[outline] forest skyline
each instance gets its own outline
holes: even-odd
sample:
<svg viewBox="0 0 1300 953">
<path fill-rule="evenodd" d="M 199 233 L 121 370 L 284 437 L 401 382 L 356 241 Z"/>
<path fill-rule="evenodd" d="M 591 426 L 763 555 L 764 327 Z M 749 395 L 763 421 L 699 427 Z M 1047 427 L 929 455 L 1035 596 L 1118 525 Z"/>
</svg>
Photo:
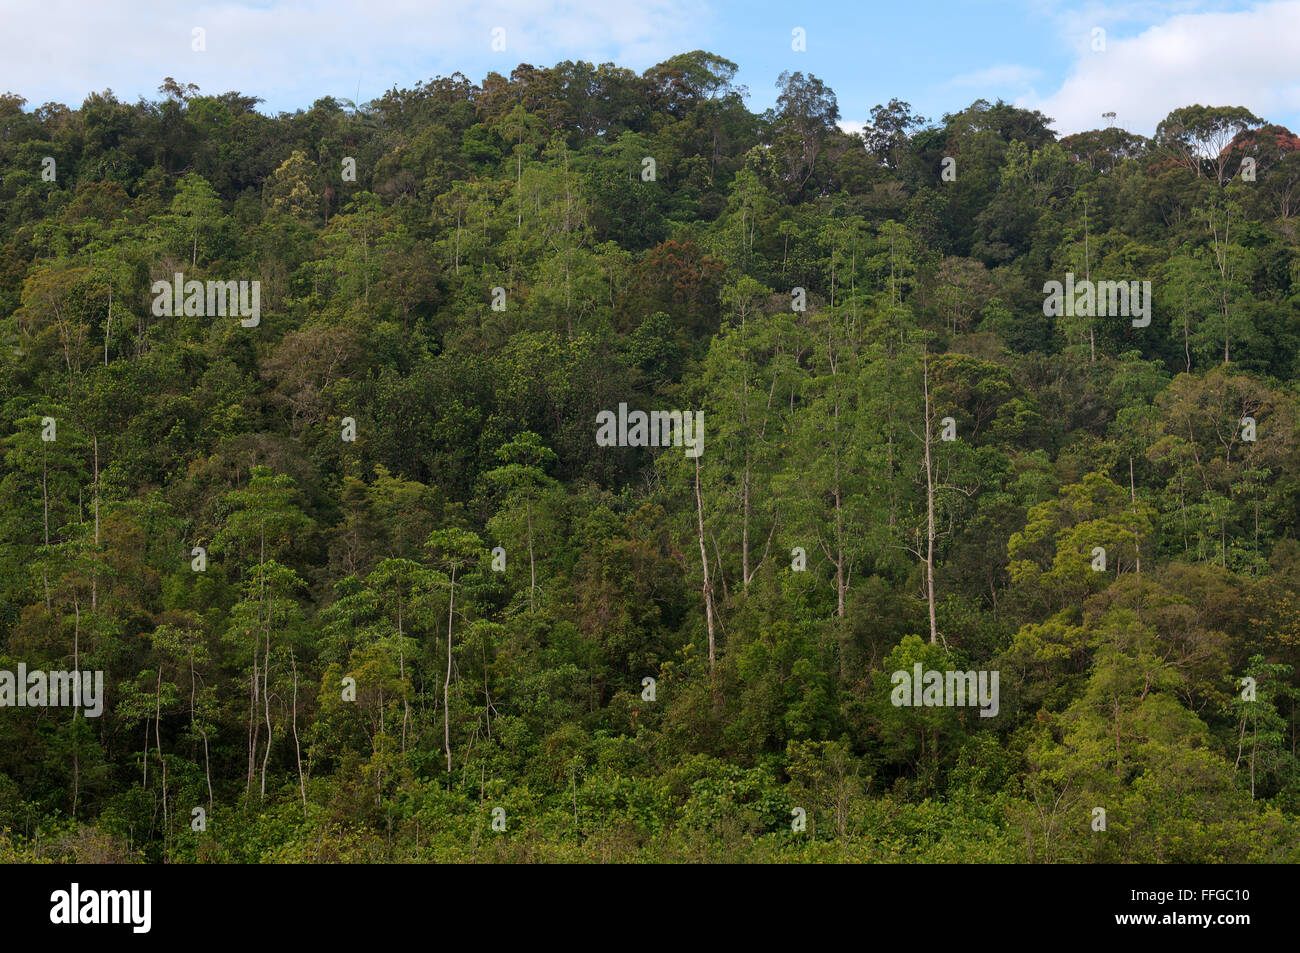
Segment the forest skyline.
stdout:
<svg viewBox="0 0 1300 953">
<path fill-rule="evenodd" d="M 896 96 L 911 102 L 919 114 L 935 117 L 958 111 L 974 98 L 999 99 L 1052 116 L 1061 136 L 1094 128 L 1109 111 L 1120 128 L 1149 137 L 1169 110 L 1194 103 L 1237 103 L 1292 128 L 1300 128 L 1300 104 L 1289 67 L 1300 53 L 1300 4 L 1292 0 L 1159 0 L 1140 4 L 1102 5 L 1078 0 L 953 4 L 930 0 L 904 5 L 824 2 L 793 10 L 774 2 L 656 0 L 628 8 L 586 0 L 531 4 L 492 0 L 467 8 L 448 3 L 410 4 L 378 0 L 363 7 L 339 0 L 303 4 L 239 1 L 185 7 L 145 0 L 110 10 L 67 0 L 12 10 L 0 39 L 0 84 L 37 104 L 55 100 L 72 105 L 109 88 L 126 101 L 151 98 L 160 77 L 171 74 L 210 93 L 255 90 L 269 115 L 306 109 L 321 97 L 363 103 L 430 77 L 462 73 L 475 83 L 526 62 L 541 68 L 564 61 L 616 64 L 639 73 L 686 50 L 707 49 L 740 64 L 735 83 L 748 88 L 747 105 L 757 113 L 776 104 L 775 78 L 785 70 L 815 73 L 839 93 L 845 131 L 859 131 L 869 122 L 869 107 Z"/>
</svg>

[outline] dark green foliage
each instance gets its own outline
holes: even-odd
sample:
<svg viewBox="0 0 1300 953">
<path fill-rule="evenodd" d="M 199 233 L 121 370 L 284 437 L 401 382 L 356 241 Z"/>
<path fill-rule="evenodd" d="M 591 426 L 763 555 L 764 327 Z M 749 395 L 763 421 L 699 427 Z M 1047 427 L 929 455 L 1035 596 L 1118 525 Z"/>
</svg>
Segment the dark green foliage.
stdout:
<svg viewBox="0 0 1300 953">
<path fill-rule="evenodd" d="M 836 96 L 816 75 L 782 73 L 776 110 L 751 115 L 723 57 L 693 50 L 638 75 L 610 64 L 525 65 L 475 84 L 456 73 L 358 105 L 324 98 L 294 115 L 261 116 L 257 98 L 164 80 L 158 102 L 121 103 L 108 91 L 73 109 L 0 96 L 0 666 L 105 671 L 104 713 L 0 706 L 0 860 L 299 861 L 445 860 L 1296 861 L 1300 832 L 1296 705 L 1300 694 L 1300 426 L 1296 136 L 1239 108 L 1192 106 L 1172 112 L 1150 140 L 1109 127 L 1059 139 L 1042 114 L 983 100 L 934 124 L 897 99 L 874 109 L 862 136 L 843 133 Z M 597 413 L 629 409 L 704 411 L 704 452 L 597 445 Z M 1043 314 L 1044 282 L 1088 278 L 1153 282 L 1152 320 Z M 893 678 L 915 666 L 1000 673 L 999 710 L 895 705 Z M 153 282 L 259 281 L 261 319 L 155 313 Z"/>
</svg>

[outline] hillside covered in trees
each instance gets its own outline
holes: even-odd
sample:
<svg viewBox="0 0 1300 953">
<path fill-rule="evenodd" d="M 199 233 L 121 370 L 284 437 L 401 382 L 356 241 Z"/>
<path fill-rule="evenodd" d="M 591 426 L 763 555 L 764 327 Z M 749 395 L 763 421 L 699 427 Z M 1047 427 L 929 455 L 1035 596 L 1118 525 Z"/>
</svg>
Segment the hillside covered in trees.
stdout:
<svg viewBox="0 0 1300 953">
<path fill-rule="evenodd" d="M 782 74 L 775 109 L 751 113 L 728 60 L 697 50 L 644 72 L 572 61 L 472 82 L 456 73 L 358 105 L 326 98 L 293 115 L 262 116 L 252 94 L 209 95 L 169 77 L 152 103 L 92 94 L 76 109 L 0 96 L 0 669 L 102 671 L 103 709 L 0 706 L 0 859 L 203 861 L 431 860 L 1300 861 L 1300 775 L 1296 754 L 1300 651 L 1300 417 L 1300 139 L 1241 107 L 1187 105 L 1146 138 L 1111 127 L 1060 139 L 1046 116 L 997 101 L 930 121 L 899 100 L 842 118 L 833 92 L 811 74 Z M 896 671 L 997 672 L 997 709 L 896 704 Z M 702 413 L 698 447 L 604 445 L 596 421 L 621 409 Z M 1049 283 L 1122 282 L 1134 315 L 1049 298 Z M 231 282 L 257 283 L 256 309 L 236 311 Z M 211 311 L 215 283 L 231 294 L 227 314 Z"/>
</svg>

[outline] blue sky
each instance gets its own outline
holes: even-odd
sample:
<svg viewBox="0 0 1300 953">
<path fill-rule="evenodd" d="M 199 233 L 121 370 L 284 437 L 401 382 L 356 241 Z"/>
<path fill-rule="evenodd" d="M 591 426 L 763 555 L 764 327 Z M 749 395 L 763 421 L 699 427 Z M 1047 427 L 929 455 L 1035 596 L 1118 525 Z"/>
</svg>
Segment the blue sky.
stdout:
<svg viewBox="0 0 1300 953">
<path fill-rule="evenodd" d="M 321 95 L 367 100 L 391 88 L 459 70 L 476 82 L 492 70 L 507 74 L 520 62 L 549 66 L 564 58 L 616 63 L 639 71 L 678 52 L 704 48 L 738 62 L 754 110 L 773 105 L 776 77 L 786 69 L 815 74 L 836 91 L 845 128 L 860 127 L 872 106 L 897 96 L 933 119 L 982 97 L 1044 110 L 1063 134 L 1103 125 L 1102 112 L 1115 111 L 1117 125 L 1148 135 L 1170 109 L 1187 104 L 1244 105 L 1268 119 L 1300 130 L 1300 0 L 1145 0 L 1123 3 L 1052 0 L 840 0 L 794 4 L 769 0 L 482 0 L 472 3 L 429 0 L 215 0 L 127 0 L 113 5 L 70 0 L 0 0 L 0 88 L 24 95 L 32 106 L 51 100 L 78 105 L 91 90 L 112 89 L 121 99 L 152 98 L 167 75 L 211 93 L 233 90 L 262 96 L 266 112 L 304 108 Z M 807 51 L 791 49 L 791 30 L 806 30 Z M 504 28 L 506 50 L 492 50 L 492 28 Z M 1094 29 L 1105 30 L 1105 50 L 1094 50 Z M 193 50 L 195 29 L 203 29 L 205 50 Z"/>
</svg>

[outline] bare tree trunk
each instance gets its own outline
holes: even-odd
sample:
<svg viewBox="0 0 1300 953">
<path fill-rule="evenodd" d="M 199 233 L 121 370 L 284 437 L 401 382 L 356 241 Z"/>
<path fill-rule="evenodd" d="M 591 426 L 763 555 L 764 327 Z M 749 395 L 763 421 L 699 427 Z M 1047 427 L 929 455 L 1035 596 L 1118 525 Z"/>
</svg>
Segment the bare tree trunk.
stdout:
<svg viewBox="0 0 1300 953">
<path fill-rule="evenodd" d="M 1085 242 L 1085 281 L 1090 281 L 1089 236 L 1088 231 L 1087 202 L 1085 197 L 1084 208 Z M 1090 361 L 1095 363 L 1096 359 L 1095 346 L 1095 326 L 1093 322 L 1096 319 L 1090 319 L 1089 329 Z"/>
<path fill-rule="evenodd" d="M 715 640 L 712 586 L 705 542 L 701 489 L 700 484 L 700 463 L 698 455 L 695 459 L 695 493 L 697 504 L 698 539 L 702 563 L 703 575 L 702 592 L 705 604 L 710 672 L 712 672 L 715 664 Z"/>
<path fill-rule="evenodd" d="M 449 689 L 452 670 L 452 638 L 454 611 L 454 598 L 455 568 L 453 564 L 450 571 L 449 614 L 448 619 L 447 646 L 448 650 L 446 674 L 444 684 L 444 740 L 447 768 L 448 773 L 452 768 L 452 761 L 449 730 Z"/>
<path fill-rule="evenodd" d="M 250 792 L 256 764 L 255 755 L 259 734 L 256 713 L 259 684 L 258 673 L 257 652 L 260 645 L 255 644 L 253 654 L 254 666 L 250 683 L 250 708 L 248 737 L 249 741 L 248 756 L 248 767 L 246 783 L 246 793 Z"/>
<path fill-rule="evenodd" d="M 839 485 L 838 468 L 839 464 L 838 455 L 836 466 L 837 470 L 836 487 L 834 496 L 836 519 L 836 552 L 835 561 L 836 571 L 837 605 L 836 616 L 840 619 L 845 618 L 845 600 L 848 583 L 845 573 L 846 556 L 844 549 L 844 535 L 842 501 Z"/>
<path fill-rule="evenodd" d="M 1252 733 L 1252 745 L 1250 759 L 1251 793 L 1252 800 L 1255 800 L 1255 756 L 1257 741 L 1257 720 L 1253 720 Z"/>
<path fill-rule="evenodd" d="M 531 498 L 526 501 L 530 575 L 530 586 L 529 595 L 530 613 L 535 612 L 536 576 L 532 526 L 531 521 Z"/>
<path fill-rule="evenodd" d="M 930 644 L 936 644 L 938 639 L 934 579 L 934 552 L 935 530 L 933 476 L 931 448 L 932 438 L 932 419 L 930 397 L 928 387 L 928 351 L 923 344 L 923 380 L 925 424 L 924 429 L 924 458 L 926 477 L 927 509 L 927 526 L 926 579 L 930 629 Z"/>
<path fill-rule="evenodd" d="M 160 735 L 160 702 L 162 665 L 160 661 L 158 672 L 155 695 L 156 704 L 155 713 L 155 737 L 160 759 L 163 796 L 164 830 L 166 829 L 167 821 L 167 797 L 165 767 L 165 762 L 162 751 Z"/>
<path fill-rule="evenodd" d="M 404 638 L 403 613 L 401 593 L 399 584 L 397 596 L 398 600 L 398 618 L 399 675 L 403 688 L 403 717 L 401 737 L 401 750 L 404 755 L 406 749 L 407 731 L 410 713 L 406 690 L 404 663 L 404 651 L 403 642 Z"/>
<path fill-rule="evenodd" d="M 266 622 L 263 674 L 262 696 L 267 733 L 267 740 L 261 770 L 261 796 L 265 798 L 267 767 L 273 740 L 273 731 L 269 706 L 269 655 L 271 640 L 268 611 Z"/>
<path fill-rule="evenodd" d="M 1131 455 L 1129 456 L 1130 472 L 1130 483 L 1131 501 L 1135 515 L 1137 514 L 1134 476 L 1133 459 Z M 1140 546 L 1136 537 L 1134 542 L 1135 550 L 1135 570 L 1139 575 L 1141 571 L 1140 552 Z"/>
<path fill-rule="evenodd" d="M 193 662 L 193 654 L 190 658 L 191 678 L 191 726 L 192 730 L 197 727 L 204 740 L 205 774 L 209 794 L 208 809 L 211 813 L 213 802 L 208 741 L 205 729 L 198 727 L 196 717 L 196 674 Z"/>
<path fill-rule="evenodd" d="M 1121 756 L 1121 741 L 1120 722 L 1119 701 L 1118 694 L 1114 698 L 1114 720 L 1115 742 L 1115 769 L 1117 778 L 1121 778 L 1123 774 L 1123 768 Z"/>
<path fill-rule="evenodd" d="M 751 511 L 750 496 L 750 455 L 747 447 L 745 455 L 745 462 L 744 481 L 742 485 L 742 589 L 747 587 L 751 577 L 750 566 L 749 537 L 749 527 Z"/>
<path fill-rule="evenodd" d="M 1225 220 L 1221 247 L 1217 226 L 1214 221 L 1213 208 L 1209 213 L 1209 225 L 1214 243 L 1214 253 L 1220 273 L 1220 306 L 1224 321 L 1224 331 L 1225 337 L 1223 362 L 1226 366 L 1230 360 L 1230 330 L 1229 317 L 1230 309 L 1226 280 L 1229 232 L 1230 228 L 1230 207 L 1225 207 Z"/>
<path fill-rule="evenodd" d="M 79 743 L 74 733 L 73 770 L 73 793 L 71 815 L 75 820 L 79 799 Z M 79 713 L 74 709 L 72 716 L 75 732 L 75 723 Z"/>
<path fill-rule="evenodd" d="M 47 456 L 43 443 L 42 448 L 42 488 L 43 508 L 44 544 L 47 548 L 50 544 L 49 527 L 49 504 L 47 474 Z M 51 608 L 51 599 L 47 573 L 42 560 L 42 576 L 47 610 Z"/>
<path fill-rule="evenodd" d="M 79 621 L 80 617 L 78 592 L 74 586 L 73 594 L 74 616 L 74 662 L 73 669 L 77 678 L 81 679 L 79 664 Z M 79 797 L 79 742 L 74 732 L 73 757 L 73 783 L 72 816 L 75 818 Z M 75 723 L 79 713 L 74 709 L 72 716 L 75 732 Z"/>
<path fill-rule="evenodd" d="M 295 745 L 300 786 L 304 815 L 306 815 L 305 781 L 303 775 L 301 753 L 298 733 L 296 724 L 298 679 L 296 669 L 296 662 L 292 649 L 290 653 L 293 672 L 293 694 L 292 727 Z"/>
<path fill-rule="evenodd" d="M 97 606 L 97 584 L 100 537 L 99 496 L 99 472 L 97 435 L 93 436 L 94 458 L 94 529 L 95 561 L 92 573 L 92 592 L 91 606 L 93 612 Z"/>
</svg>

